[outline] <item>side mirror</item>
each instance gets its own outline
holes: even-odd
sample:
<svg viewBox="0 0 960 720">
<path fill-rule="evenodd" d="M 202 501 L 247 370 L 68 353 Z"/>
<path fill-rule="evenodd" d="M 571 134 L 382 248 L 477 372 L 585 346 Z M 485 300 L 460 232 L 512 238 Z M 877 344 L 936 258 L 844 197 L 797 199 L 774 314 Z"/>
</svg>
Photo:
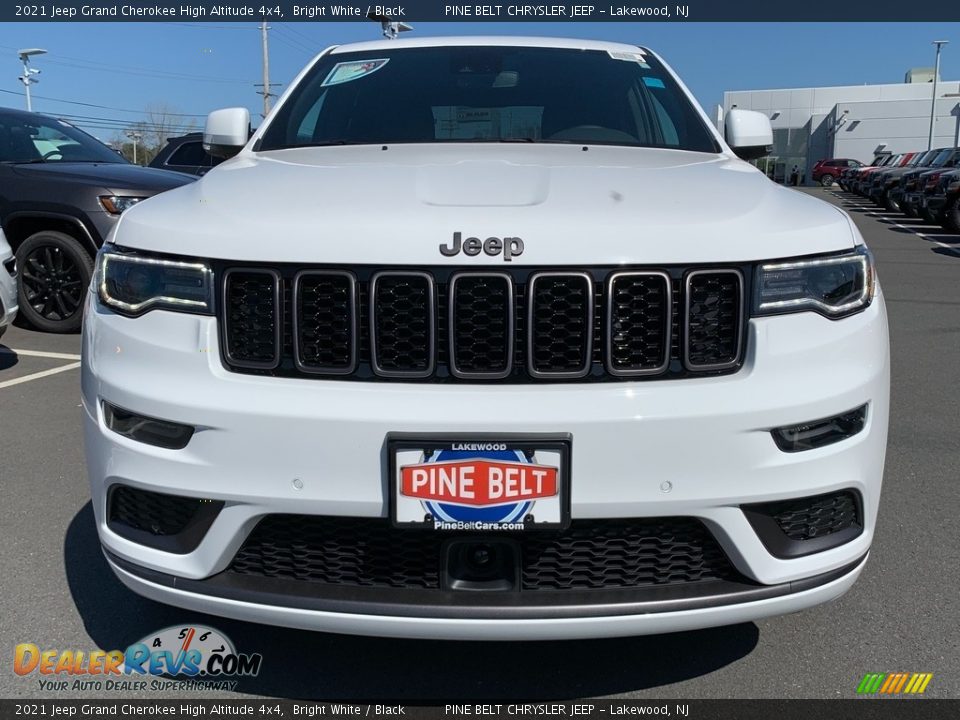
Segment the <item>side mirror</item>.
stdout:
<svg viewBox="0 0 960 720">
<path fill-rule="evenodd" d="M 235 107 L 213 111 L 208 115 L 203 135 L 203 146 L 205 151 L 213 156 L 221 158 L 228 158 L 237 154 L 245 145 L 249 139 L 250 119 L 249 111 L 245 108 Z"/>
<path fill-rule="evenodd" d="M 773 144 L 773 134 L 770 120 L 764 113 L 734 108 L 727 113 L 725 121 L 725 136 L 728 144 L 737 156 L 745 160 L 760 158 L 770 154 Z"/>
</svg>

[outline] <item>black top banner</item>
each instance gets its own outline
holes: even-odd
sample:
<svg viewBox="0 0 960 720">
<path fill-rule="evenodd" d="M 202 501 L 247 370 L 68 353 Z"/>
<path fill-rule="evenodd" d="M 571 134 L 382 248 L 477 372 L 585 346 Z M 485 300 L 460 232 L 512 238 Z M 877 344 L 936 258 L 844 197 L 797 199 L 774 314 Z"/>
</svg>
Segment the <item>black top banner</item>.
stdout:
<svg viewBox="0 0 960 720">
<path fill-rule="evenodd" d="M 530 0 L 530 4 L 486 4 L 446 2 L 439 0 L 391 0 L 382 5 L 279 0 L 263 3 L 203 0 L 92 0 L 58 0 L 26 4 L 4 2 L 0 8 L 0 21 L 107 22 L 191 21 L 230 22 L 268 21 L 287 22 L 367 22 L 370 15 L 395 21 L 536 22 L 794 22 L 809 21 L 832 22 L 893 22 L 960 21 L 960 3 L 947 0 L 914 0 L 896 3 L 871 0 L 806 0 L 800 2 L 779 2 L 768 0 L 681 0 L 681 4 L 654 0 L 628 0 L 563 2 L 559 0 Z"/>
</svg>

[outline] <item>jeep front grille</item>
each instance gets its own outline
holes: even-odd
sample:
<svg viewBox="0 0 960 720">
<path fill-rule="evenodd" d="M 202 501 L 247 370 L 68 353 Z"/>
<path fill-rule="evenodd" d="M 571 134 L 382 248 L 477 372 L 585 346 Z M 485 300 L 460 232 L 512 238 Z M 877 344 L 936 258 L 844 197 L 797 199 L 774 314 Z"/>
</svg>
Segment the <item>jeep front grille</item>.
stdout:
<svg viewBox="0 0 960 720">
<path fill-rule="evenodd" d="M 749 273 L 742 267 L 704 268 L 544 270 L 513 268 L 508 270 L 431 268 L 382 270 L 363 266 L 307 269 L 286 266 L 250 267 L 217 268 L 223 278 L 220 314 L 223 362 L 231 371 L 289 377 L 325 377 L 358 380 L 558 382 L 690 377 L 735 372 L 742 363 Z"/>
</svg>

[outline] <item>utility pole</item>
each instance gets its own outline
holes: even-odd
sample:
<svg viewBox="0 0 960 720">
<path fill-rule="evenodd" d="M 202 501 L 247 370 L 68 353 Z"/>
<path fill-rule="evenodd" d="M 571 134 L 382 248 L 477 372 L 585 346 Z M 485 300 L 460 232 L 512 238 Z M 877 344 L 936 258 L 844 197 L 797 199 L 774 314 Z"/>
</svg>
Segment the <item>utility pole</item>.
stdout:
<svg viewBox="0 0 960 720">
<path fill-rule="evenodd" d="M 266 118 L 270 111 L 270 98 L 275 96 L 271 91 L 271 84 L 269 78 L 269 57 L 268 34 L 269 28 L 266 21 L 262 21 L 261 26 L 263 77 L 263 83 L 255 86 L 262 86 L 262 91 L 256 91 L 263 96 L 263 108 L 262 117 Z"/>
<path fill-rule="evenodd" d="M 18 50 L 18 56 L 23 65 L 23 75 L 18 77 L 25 87 L 26 105 L 27 111 L 32 111 L 31 90 L 31 85 L 40 82 L 35 76 L 41 72 L 39 69 L 31 68 L 29 60 L 31 56 L 44 54 L 48 51 L 38 48 L 31 48 Z"/>
<path fill-rule="evenodd" d="M 128 138 L 132 139 L 133 143 L 133 163 L 137 165 L 137 152 L 138 144 L 139 140 L 143 138 L 143 134 L 138 131 L 130 131 L 125 134 Z"/>
<path fill-rule="evenodd" d="M 936 111 L 937 89 L 939 76 L 941 47 L 949 42 L 945 40 L 936 40 L 932 42 L 936 47 L 936 56 L 933 80 L 933 86 L 928 143 L 928 150 L 932 149 L 933 142 Z"/>
</svg>

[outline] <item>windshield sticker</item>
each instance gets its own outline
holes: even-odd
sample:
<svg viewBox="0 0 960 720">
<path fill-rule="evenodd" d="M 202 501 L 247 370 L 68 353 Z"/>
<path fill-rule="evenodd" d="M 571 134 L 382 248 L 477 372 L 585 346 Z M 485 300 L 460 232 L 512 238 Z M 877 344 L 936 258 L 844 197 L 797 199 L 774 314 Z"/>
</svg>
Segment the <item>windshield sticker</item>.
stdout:
<svg viewBox="0 0 960 720">
<path fill-rule="evenodd" d="M 376 59 L 371 60 L 344 62 L 336 64 L 329 73 L 321 85 L 323 87 L 345 83 L 370 75 L 386 65 L 389 59 Z"/>
<path fill-rule="evenodd" d="M 665 83 L 660 78 L 645 76 L 643 79 L 645 85 L 649 87 L 663 89 L 665 88 Z"/>
<path fill-rule="evenodd" d="M 641 52 L 609 51 L 607 52 L 612 59 L 631 62 L 635 62 L 646 68 L 650 67 L 645 62 L 645 55 Z"/>
</svg>

